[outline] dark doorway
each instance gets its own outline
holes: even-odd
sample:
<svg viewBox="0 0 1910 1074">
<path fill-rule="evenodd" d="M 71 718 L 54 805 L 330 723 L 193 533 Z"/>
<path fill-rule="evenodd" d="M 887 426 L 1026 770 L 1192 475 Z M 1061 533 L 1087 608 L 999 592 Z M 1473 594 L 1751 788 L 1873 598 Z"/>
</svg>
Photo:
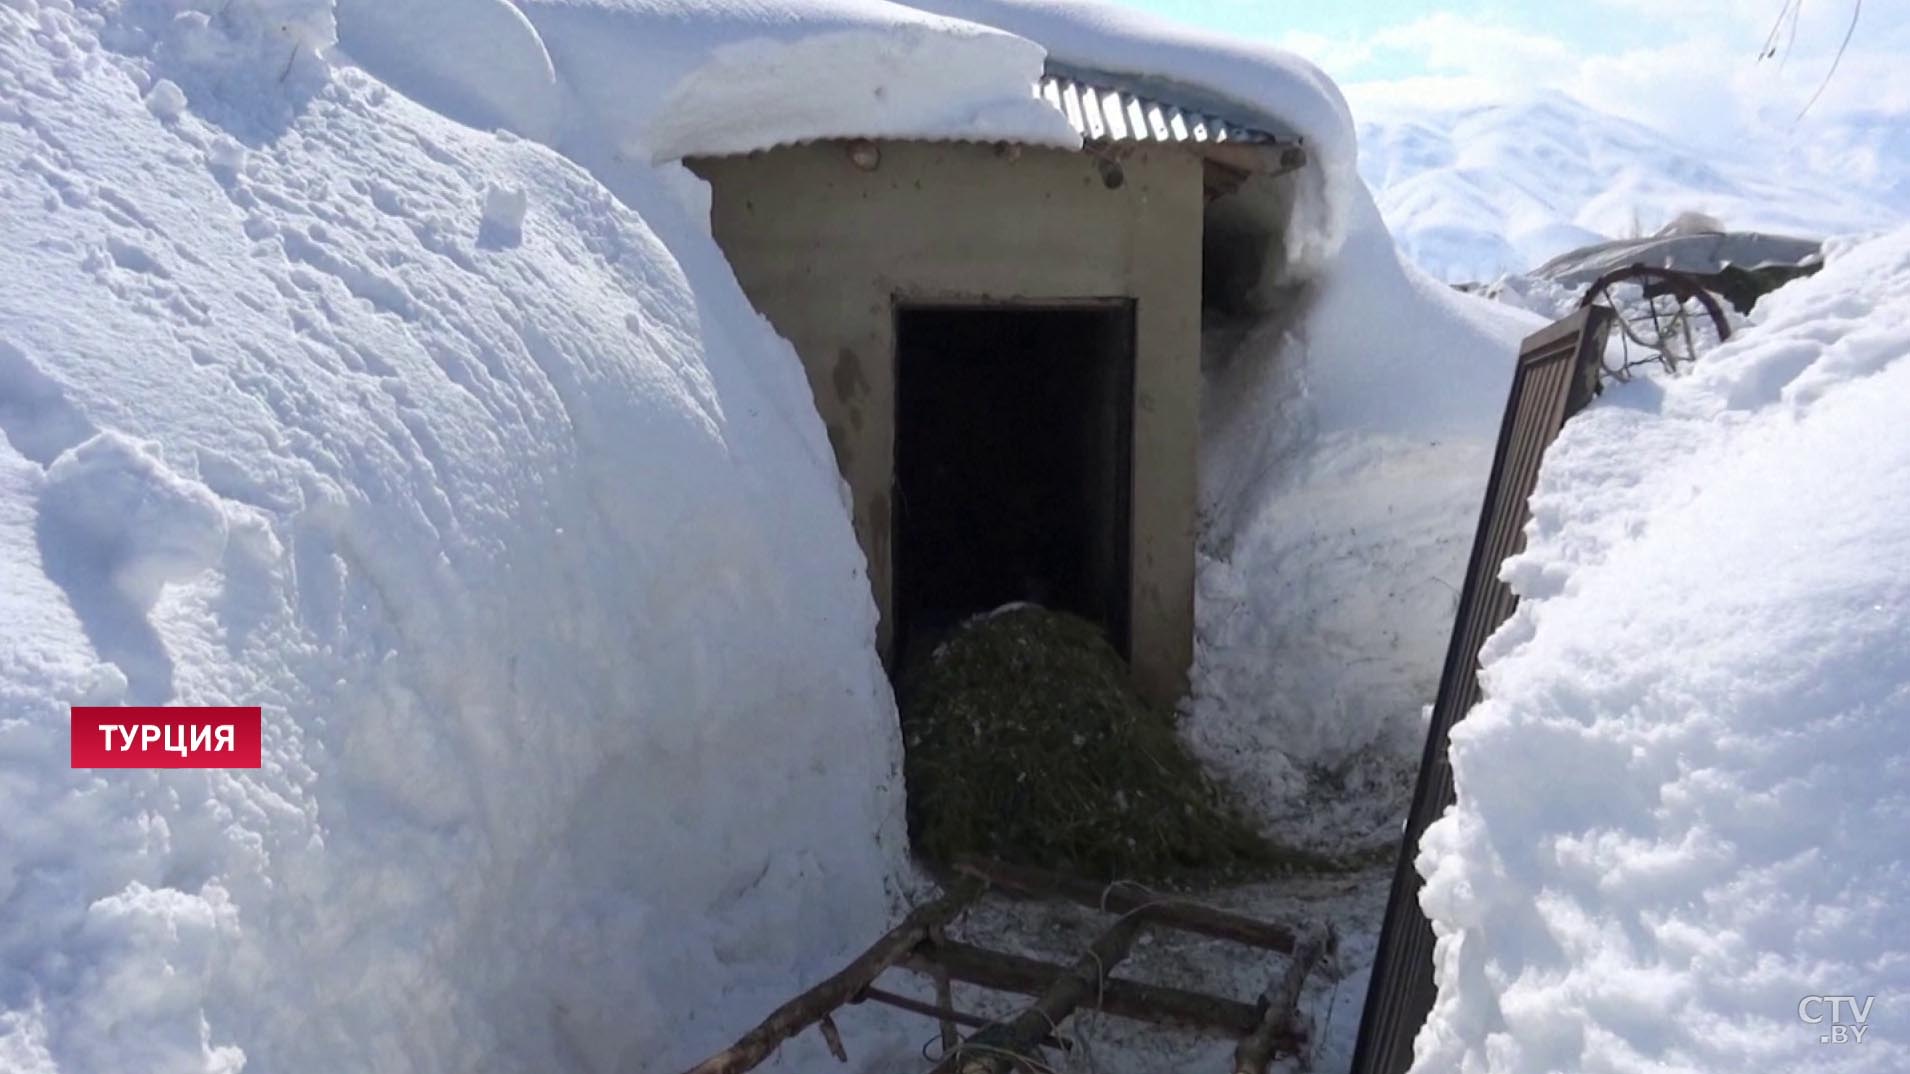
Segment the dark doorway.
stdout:
<svg viewBox="0 0 1910 1074">
<path fill-rule="evenodd" d="M 1065 306 L 898 306 L 896 316 L 896 404 L 894 555 L 895 667 L 902 668 L 912 649 L 929 648 L 962 619 L 1010 602 L 1028 601 L 1081 615 L 1102 625 L 1119 653 L 1128 656 L 1130 509 L 1134 314 L 1132 301 L 1097 301 Z"/>
</svg>

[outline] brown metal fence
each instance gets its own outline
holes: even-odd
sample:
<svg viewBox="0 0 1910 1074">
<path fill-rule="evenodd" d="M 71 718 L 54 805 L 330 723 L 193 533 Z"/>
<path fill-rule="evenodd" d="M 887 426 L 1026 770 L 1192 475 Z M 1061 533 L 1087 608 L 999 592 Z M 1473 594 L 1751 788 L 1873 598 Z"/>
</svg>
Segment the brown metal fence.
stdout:
<svg viewBox="0 0 1910 1074">
<path fill-rule="evenodd" d="M 1503 421 L 1397 867 L 1352 1064 L 1352 1074 L 1402 1074 L 1411 1065 L 1413 1042 L 1435 999 L 1432 956 L 1435 937 L 1419 905 L 1420 878 L 1413 864 L 1423 832 L 1455 799 L 1447 746 L 1451 727 L 1479 700 L 1478 659 L 1481 646 L 1513 613 L 1517 596 L 1497 577 L 1504 559 L 1522 549 L 1528 506 L 1543 455 L 1566 420 L 1583 408 L 1594 395 L 1613 312 L 1597 306 L 1580 310 L 1523 341 Z"/>
</svg>

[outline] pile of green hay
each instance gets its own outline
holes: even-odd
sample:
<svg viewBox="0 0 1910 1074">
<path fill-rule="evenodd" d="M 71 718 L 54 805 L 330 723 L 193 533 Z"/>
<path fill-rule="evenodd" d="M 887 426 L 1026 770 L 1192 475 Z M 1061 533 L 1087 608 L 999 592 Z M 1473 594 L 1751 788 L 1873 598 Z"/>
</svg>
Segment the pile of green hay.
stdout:
<svg viewBox="0 0 1910 1074">
<path fill-rule="evenodd" d="M 1273 853 L 1231 807 L 1177 738 L 1173 714 L 1149 707 L 1134 691 L 1127 668 L 1096 626 L 1073 615 L 1023 605 L 972 620 L 904 675 L 900 690 L 911 835 L 918 853 L 932 861 L 949 862 L 969 853 L 1092 876 L 1167 879 L 1190 872 L 1272 864 Z"/>
</svg>

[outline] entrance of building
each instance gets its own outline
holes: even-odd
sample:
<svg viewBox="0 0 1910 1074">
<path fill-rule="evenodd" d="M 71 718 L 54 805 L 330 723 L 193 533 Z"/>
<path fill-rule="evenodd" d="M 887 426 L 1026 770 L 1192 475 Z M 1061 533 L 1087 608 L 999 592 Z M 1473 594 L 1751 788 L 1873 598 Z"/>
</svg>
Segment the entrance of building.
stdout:
<svg viewBox="0 0 1910 1074">
<path fill-rule="evenodd" d="M 963 619 L 1010 602 L 1025 601 L 1078 614 L 1101 625 L 1124 658 L 1128 653 L 1135 305 L 1129 300 L 1092 300 L 1062 305 L 898 305 L 896 312 L 895 511 L 893 525 L 894 667 L 933 645 Z"/>
</svg>

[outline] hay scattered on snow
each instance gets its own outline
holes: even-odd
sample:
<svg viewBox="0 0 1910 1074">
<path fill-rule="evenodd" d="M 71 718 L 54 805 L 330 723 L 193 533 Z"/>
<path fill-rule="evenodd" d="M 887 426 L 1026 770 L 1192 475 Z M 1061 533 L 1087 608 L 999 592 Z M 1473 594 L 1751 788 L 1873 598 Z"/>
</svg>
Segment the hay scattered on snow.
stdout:
<svg viewBox="0 0 1910 1074">
<path fill-rule="evenodd" d="M 1275 857 L 1180 744 L 1171 713 L 1150 708 L 1133 689 L 1126 667 L 1095 625 L 1073 615 L 1018 604 L 970 621 L 905 676 L 901 689 L 911 834 L 918 852 L 935 862 L 970 853 L 1106 877 L 1162 878 L 1197 870 L 1270 864 Z"/>
</svg>

